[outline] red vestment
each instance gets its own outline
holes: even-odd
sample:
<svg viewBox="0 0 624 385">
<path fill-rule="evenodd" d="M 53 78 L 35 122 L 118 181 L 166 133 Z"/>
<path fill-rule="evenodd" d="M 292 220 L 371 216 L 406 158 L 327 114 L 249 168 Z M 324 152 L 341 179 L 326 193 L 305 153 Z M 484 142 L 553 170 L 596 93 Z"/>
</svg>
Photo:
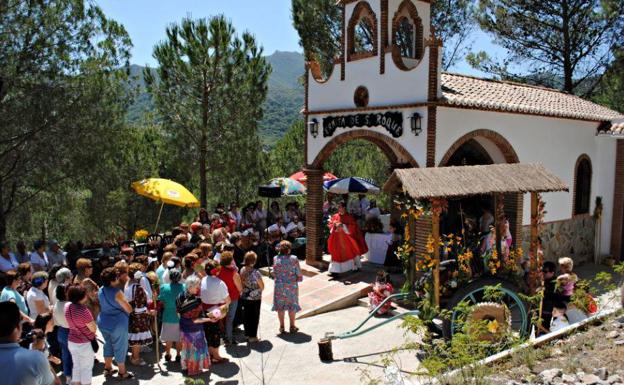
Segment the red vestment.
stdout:
<svg viewBox="0 0 624 385">
<path fill-rule="evenodd" d="M 368 252 L 368 247 L 354 217 L 347 213 L 343 215 L 337 213 L 331 217 L 328 225 L 331 233 L 328 240 L 328 250 L 332 257 L 332 262 L 342 263 L 353 259 Z"/>
</svg>

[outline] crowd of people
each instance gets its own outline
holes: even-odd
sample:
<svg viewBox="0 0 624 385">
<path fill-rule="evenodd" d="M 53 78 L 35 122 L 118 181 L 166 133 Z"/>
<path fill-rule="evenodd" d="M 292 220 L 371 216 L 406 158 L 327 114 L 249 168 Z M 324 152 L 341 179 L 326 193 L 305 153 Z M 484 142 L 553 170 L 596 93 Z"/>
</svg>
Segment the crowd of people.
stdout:
<svg viewBox="0 0 624 385">
<path fill-rule="evenodd" d="M 302 278 L 297 256 L 293 255 L 292 243 L 305 232 L 298 206 L 290 203 L 283 213 L 276 202 L 265 212 L 261 203 L 248 205 L 239 213 L 237 205 L 232 204 L 227 214 L 219 205 L 211 216 L 202 208 L 194 223 L 177 225 L 169 234 L 151 235 L 143 250 L 134 249 L 131 242 L 121 242 L 118 249 L 109 242 L 104 244 L 93 259 L 63 251 L 57 241 L 35 241 L 31 252 L 25 251 L 23 242 L 17 244 L 15 252 L 5 243 L 0 244 L 0 306 L 0 371 L 14 364 L 34 366 L 17 372 L 9 384 L 58 384 L 57 371 L 61 371 L 67 384 L 91 384 L 95 354 L 99 349 L 97 334 L 103 338 L 104 376 L 125 379 L 134 377 L 127 367 L 146 365 L 145 356 L 154 342 L 164 344 L 164 361 L 179 361 L 183 371 L 190 377 L 229 360 L 220 354 L 220 345 L 242 343 L 236 330 L 241 326 L 247 343 L 257 343 L 264 282 L 259 267 L 270 265 L 275 281 L 273 303 L 280 325 L 278 333 L 286 333 L 286 312 L 289 319 L 288 332 L 296 334 L 295 313 L 301 309 L 298 302 L 298 283 Z M 37 358 L 22 362 L 17 359 L 35 354 Z M 31 382 L 35 370 L 37 379 Z M 44 366 L 41 357 L 48 363 Z"/>
</svg>

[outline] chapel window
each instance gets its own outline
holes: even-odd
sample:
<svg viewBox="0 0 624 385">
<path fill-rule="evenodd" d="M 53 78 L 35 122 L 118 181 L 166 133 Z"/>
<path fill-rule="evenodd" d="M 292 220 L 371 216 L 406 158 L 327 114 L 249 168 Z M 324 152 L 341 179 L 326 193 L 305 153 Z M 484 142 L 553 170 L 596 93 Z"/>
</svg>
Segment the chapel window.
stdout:
<svg viewBox="0 0 624 385">
<path fill-rule="evenodd" d="M 402 57 L 415 58 L 415 27 L 408 17 L 403 17 L 400 21 L 397 29 L 395 38 Z"/>
<path fill-rule="evenodd" d="M 377 55 L 378 50 L 377 19 L 375 14 L 370 6 L 365 0 L 356 5 L 352 13 L 347 29 L 347 60 L 351 61 L 371 57 Z"/>
<path fill-rule="evenodd" d="M 419 63 L 423 56 L 424 52 L 423 26 L 415 5 L 409 0 L 403 0 L 393 18 L 392 27 L 392 56 L 397 67 L 403 70 L 409 70 L 416 67 Z"/>
<path fill-rule="evenodd" d="M 362 18 L 358 23 L 355 28 L 355 36 L 354 53 L 362 53 L 373 52 L 374 48 L 374 34 L 373 27 L 368 19 L 369 18 Z"/>
<path fill-rule="evenodd" d="M 576 166 L 575 175 L 574 198 L 574 215 L 588 214 L 590 210 L 591 184 L 592 174 L 592 168 L 590 160 L 586 155 L 582 155 L 577 162 Z"/>
</svg>

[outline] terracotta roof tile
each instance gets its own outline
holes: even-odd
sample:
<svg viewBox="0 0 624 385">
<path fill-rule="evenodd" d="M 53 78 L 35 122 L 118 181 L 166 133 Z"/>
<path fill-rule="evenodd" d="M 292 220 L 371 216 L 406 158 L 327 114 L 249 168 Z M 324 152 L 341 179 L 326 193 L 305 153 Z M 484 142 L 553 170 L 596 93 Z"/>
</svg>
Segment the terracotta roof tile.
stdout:
<svg viewBox="0 0 624 385">
<path fill-rule="evenodd" d="M 595 121 L 607 121 L 624 118 L 623 114 L 573 95 L 556 90 L 517 83 L 478 78 L 465 75 L 442 73 L 441 80 L 443 97 L 442 102 L 450 106 L 540 115 Z"/>
</svg>

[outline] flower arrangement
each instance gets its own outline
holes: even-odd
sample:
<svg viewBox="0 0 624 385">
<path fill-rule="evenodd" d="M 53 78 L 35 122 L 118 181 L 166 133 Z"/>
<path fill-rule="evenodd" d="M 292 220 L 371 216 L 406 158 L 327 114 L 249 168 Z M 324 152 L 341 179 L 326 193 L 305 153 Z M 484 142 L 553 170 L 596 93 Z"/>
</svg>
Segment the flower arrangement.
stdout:
<svg viewBox="0 0 624 385">
<path fill-rule="evenodd" d="M 149 234 L 149 232 L 148 231 L 144 229 L 139 229 L 141 230 L 137 230 L 134 234 L 134 239 L 139 242 L 144 242 L 147 238 Z"/>
</svg>

